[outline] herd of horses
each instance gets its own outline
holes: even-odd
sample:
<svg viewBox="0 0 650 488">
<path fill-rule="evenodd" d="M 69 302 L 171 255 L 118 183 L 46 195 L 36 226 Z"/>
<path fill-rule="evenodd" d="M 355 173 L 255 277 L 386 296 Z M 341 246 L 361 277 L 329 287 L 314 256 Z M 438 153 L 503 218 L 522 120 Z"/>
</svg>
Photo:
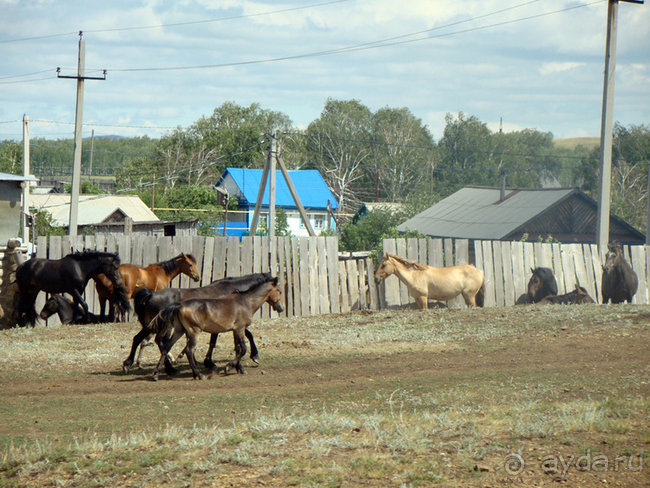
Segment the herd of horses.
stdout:
<svg viewBox="0 0 650 488">
<path fill-rule="evenodd" d="M 134 364 L 139 366 L 143 348 L 154 340 L 160 351 L 160 358 L 151 377 L 156 381 L 162 368 L 170 375 L 176 372 L 171 354 L 172 347 L 184 334 L 188 342 L 175 361 L 183 355 L 187 356 L 194 378 L 202 379 L 194 353 L 200 332 L 211 333 L 209 348 L 203 363 L 207 369 L 217 369 L 212 356 L 219 333 L 233 332 L 236 357 L 226 365 L 226 372 L 231 368 L 243 374 L 241 362 L 247 351 L 246 338 L 250 344 L 250 358 L 259 363 L 258 350 L 249 327 L 256 312 L 267 302 L 277 312 L 283 312 L 283 298 L 278 279 L 269 273 L 255 273 L 239 277 L 227 277 L 198 288 L 169 288 L 171 280 L 182 273 L 196 282 L 201 279 L 196 260 L 191 254 L 182 253 L 175 257 L 143 268 L 121 262 L 118 254 L 98 251 L 73 252 L 58 260 L 33 258 L 20 265 L 16 272 L 15 315 L 18 326 L 35 325 L 37 317 L 45 319 L 57 313 L 63 324 L 100 323 L 126 317 L 132 299 L 141 330 L 134 336 L 129 356 L 123 361 L 123 371 L 127 374 Z M 469 264 L 444 267 L 434 267 L 388 253 L 383 257 L 374 277 L 378 284 L 392 274 L 404 283 L 419 309 L 427 310 L 429 300 L 447 301 L 461 295 L 468 307 L 484 307 L 485 281 L 484 272 Z M 603 303 L 631 302 L 638 285 L 637 276 L 625 259 L 620 244 L 610 243 L 603 267 L 602 288 Z M 573 291 L 559 296 L 556 280 L 550 268 L 539 267 L 532 270 L 527 290 L 516 303 L 559 304 L 595 303 L 586 290 L 577 284 Z M 100 304 L 100 315 L 91 314 L 82 295 L 90 279 L 94 280 Z M 41 290 L 50 295 L 38 317 L 35 308 L 35 300 Z M 71 300 L 62 293 L 72 295 Z"/>
</svg>

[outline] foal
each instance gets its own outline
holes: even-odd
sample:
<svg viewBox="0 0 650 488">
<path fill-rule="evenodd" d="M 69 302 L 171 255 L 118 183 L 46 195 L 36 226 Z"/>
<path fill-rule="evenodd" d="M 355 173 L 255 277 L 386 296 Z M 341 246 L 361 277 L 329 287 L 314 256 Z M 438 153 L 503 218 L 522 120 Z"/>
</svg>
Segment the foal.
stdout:
<svg viewBox="0 0 650 488">
<path fill-rule="evenodd" d="M 204 379 L 203 375 L 199 372 L 194 354 L 198 336 L 201 332 L 218 333 L 233 331 L 236 355 L 234 360 L 227 365 L 227 369 L 232 366 L 240 373 L 245 373 L 241 365 L 241 358 L 246 354 L 245 330 L 252 322 L 254 313 L 267 301 L 276 312 L 282 312 L 282 295 L 277 278 L 253 286 L 246 291 L 237 291 L 225 297 L 214 299 L 192 299 L 170 305 L 158 314 L 152 325 L 156 333 L 156 341 L 161 351 L 161 357 L 153 373 L 152 379 L 157 381 L 159 372 L 170 350 L 180 337 L 185 334 L 187 338 L 186 353 L 195 378 Z"/>
</svg>

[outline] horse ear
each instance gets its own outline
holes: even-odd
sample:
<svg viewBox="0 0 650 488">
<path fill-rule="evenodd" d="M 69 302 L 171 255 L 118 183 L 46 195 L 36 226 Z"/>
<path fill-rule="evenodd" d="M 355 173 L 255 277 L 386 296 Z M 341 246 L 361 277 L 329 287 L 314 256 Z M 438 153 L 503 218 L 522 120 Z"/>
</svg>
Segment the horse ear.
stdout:
<svg viewBox="0 0 650 488">
<path fill-rule="evenodd" d="M 278 277 L 274 277 L 272 281 L 272 282 L 274 285 L 275 286 L 279 285 L 278 284 Z"/>
</svg>

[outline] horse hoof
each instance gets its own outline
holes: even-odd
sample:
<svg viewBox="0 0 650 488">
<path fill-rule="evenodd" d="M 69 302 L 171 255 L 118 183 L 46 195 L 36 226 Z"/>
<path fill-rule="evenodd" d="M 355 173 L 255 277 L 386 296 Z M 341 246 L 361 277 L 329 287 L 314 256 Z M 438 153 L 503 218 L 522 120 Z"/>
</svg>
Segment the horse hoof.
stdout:
<svg viewBox="0 0 650 488">
<path fill-rule="evenodd" d="M 244 375 L 248 374 L 247 373 L 243 368 L 239 368 L 241 369 L 238 369 L 238 373 Z"/>
<path fill-rule="evenodd" d="M 206 359 L 203 364 L 206 369 L 215 370 L 219 369 L 218 368 L 216 364 L 211 360 Z"/>
<path fill-rule="evenodd" d="M 258 355 L 254 355 L 253 357 L 252 355 L 250 359 L 255 363 L 258 364 L 260 364 L 260 360 Z"/>
<path fill-rule="evenodd" d="M 196 375 L 195 374 L 194 379 L 203 380 L 205 379 L 205 376 L 202 374 L 200 373 Z"/>
<path fill-rule="evenodd" d="M 158 376 L 159 375 L 156 374 L 152 375 L 151 380 L 156 382 L 157 380 L 158 382 Z"/>
<path fill-rule="evenodd" d="M 132 366 L 132 364 L 129 360 L 125 360 L 123 363 L 123 372 L 126 374 L 128 374 L 131 366 Z"/>
</svg>

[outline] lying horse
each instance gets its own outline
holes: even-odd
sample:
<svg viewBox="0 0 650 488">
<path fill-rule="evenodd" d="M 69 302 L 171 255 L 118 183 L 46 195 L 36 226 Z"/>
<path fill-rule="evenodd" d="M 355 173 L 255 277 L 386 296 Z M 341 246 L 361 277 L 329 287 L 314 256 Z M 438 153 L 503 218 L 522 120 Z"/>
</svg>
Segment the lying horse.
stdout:
<svg viewBox="0 0 650 488">
<path fill-rule="evenodd" d="M 557 295 L 558 291 L 558 286 L 552 270 L 550 268 L 542 267 L 538 267 L 534 269 L 531 268 L 532 275 L 528 283 L 527 294 L 528 303 L 537 303 L 546 297 L 552 295 Z"/>
<path fill-rule="evenodd" d="M 235 342 L 235 359 L 229 363 L 226 369 L 233 367 L 241 374 L 245 373 L 241 365 L 241 358 L 246 354 L 245 330 L 252 322 L 254 313 L 267 301 L 278 312 L 282 312 L 282 296 L 277 277 L 253 286 L 245 291 L 236 291 L 225 297 L 213 299 L 191 299 L 169 305 L 154 318 L 152 327 L 156 334 L 156 341 L 161 351 L 161 356 L 151 378 L 157 381 L 159 372 L 171 348 L 184 333 L 187 337 L 186 354 L 193 372 L 193 378 L 204 379 L 203 375 L 199 372 L 194 354 L 198 336 L 201 332 L 218 333 L 233 331 Z"/>
<path fill-rule="evenodd" d="M 138 366 L 142 350 L 142 342 L 155 335 L 150 326 L 152 319 L 162 310 L 171 304 L 192 298 L 216 298 L 227 295 L 238 289 L 248 289 L 253 285 L 272 280 L 270 273 L 256 273 L 238 277 L 230 277 L 215 281 L 206 286 L 198 288 L 186 288 L 182 289 L 168 288 L 153 293 L 144 287 L 134 295 L 134 308 L 142 328 L 133 338 L 132 346 L 129 356 L 123 363 L 123 369 L 126 374 L 135 362 Z M 212 359 L 212 354 L 219 334 L 212 334 L 210 341 L 210 345 L 204 361 L 205 366 L 211 368 L 216 367 Z M 251 345 L 251 358 L 254 362 L 258 362 L 258 351 L 251 332 L 246 330 L 245 334 Z M 174 371 L 170 363 L 165 363 L 168 373 Z M 134 358 L 139 345 L 140 349 L 137 360 Z"/>
<path fill-rule="evenodd" d="M 428 299 L 446 301 L 462 294 L 467 306 L 483 306 L 485 293 L 484 272 L 471 265 L 466 264 L 439 268 L 421 264 L 393 254 L 385 254 L 375 274 L 375 280 L 378 284 L 394 273 L 407 287 L 410 295 L 414 298 L 419 309 L 424 310 L 428 309 Z"/>
<path fill-rule="evenodd" d="M 153 291 L 157 291 L 168 287 L 173 279 L 181 273 L 186 275 L 196 282 L 200 281 L 200 273 L 198 269 L 196 260 L 192 254 L 181 253 L 174 258 L 141 268 L 133 264 L 121 264 L 120 269 L 127 299 L 130 300 L 135 292 L 141 288 L 145 287 Z M 111 282 L 104 274 L 93 277 L 100 304 L 100 316 L 105 319 L 105 308 L 107 300 L 109 304 L 108 320 L 113 321 L 115 317 L 113 287 Z"/>
<path fill-rule="evenodd" d="M 90 313 L 85 317 L 82 310 L 75 306 L 73 301 L 61 294 L 53 294 L 46 302 L 39 315 L 42 320 L 46 320 L 52 315 L 57 314 L 62 324 L 76 324 L 99 323 L 101 322 L 100 318 L 94 314 Z"/>
<path fill-rule="evenodd" d="M 537 302 L 539 304 L 574 304 L 595 303 L 595 302 L 588 293 L 586 289 L 576 284 L 575 286 L 575 290 L 566 294 L 560 295 L 550 295 Z"/>
<path fill-rule="evenodd" d="M 602 284 L 602 303 L 605 304 L 610 301 L 615 304 L 627 301 L 631 303 L 633 297 L 637 290 L 638 284 L 637 276 L 629 264 L 624 258 L 623 249 L 619 243 L 609 243 L 605 264 L 603 267 Z"/>
<path fill-rule="evenodd" d="M 75 305 L 83 310 L 84 316 L 88 317 L 88 307 L 82 296 L 88 282 L 93 277 L 101 273 L 105 274 L 111 281 L 115 290 L 116 303 L 119 310 L 128 310 L 130 306 L 126 296 L 119 269 L 120 259 L 118 254 L 95 251 L 83 251 L 69 254 L 62 259 L 52 260 L 41 258 L 33 258 L 20 265 L 16 271 L 16 282 L 18 286 L 18 326 L 24 326 L 28 322 L 34 327 L 36 319 L 34 303 L 40 290 L 49 293 L 61 293 L 66 292 L 72 295 Z"/>
</svg>

